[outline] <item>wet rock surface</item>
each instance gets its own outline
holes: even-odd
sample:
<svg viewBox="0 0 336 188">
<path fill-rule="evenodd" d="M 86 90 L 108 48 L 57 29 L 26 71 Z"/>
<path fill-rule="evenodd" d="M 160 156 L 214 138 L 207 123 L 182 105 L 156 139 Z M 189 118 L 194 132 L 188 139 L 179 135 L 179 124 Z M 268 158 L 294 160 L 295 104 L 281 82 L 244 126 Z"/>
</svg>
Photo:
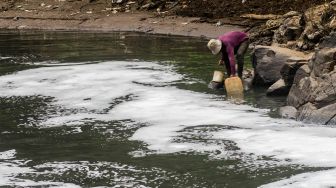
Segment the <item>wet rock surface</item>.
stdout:
<svg viewBox="0 0 336 188">
<path fill-rule="evenodd" d="M 285 107 L 282 107 L 279 109 L 279 113 L 281 117 L 285 118 L 296 119 L 297 111 L 298 110 L 294 107 L 290 106 L 283 106 Z"/>
<path fill-rule="evenodd" d="M 292 106 L 298 109 L 297 119 L 302 121 L 311 122 L 330 125 L 335 124 L 334 120 L 336 115 L 336 68 L 335 70 L 336 62 L 336 48 L 325 48 L 316 52 L 313 57 L 309 62 L 309 64 L 301 67 L 297 72 L 295 76 L 293 86 L 292 86 L 287 99 L 287 105 Z"/>
<path fill-rule="evenodd" d="M 282 78 L 283 73 L 286 82 L 290 82 L 292 78 L 289 76 L 292 76 L 292 70 L 308 61 L 309 55 L 304 54 L 304 53 L 284 48 L 273 46 L 256 46 L 253 55 L 253 63 L 255 74 L 253 83 L 256 85 L 269 85 L 273 84 L 277 81 Z"/>
<path fill-rule="evenodd" d="M 281 79 L 279 80 L 272 85 L 267 89 L 266 94 L 269 96 L 283 96 L 287 95 L 289 91 L 289 87 L 288 87 L 283 79 Z"/>
</svg>

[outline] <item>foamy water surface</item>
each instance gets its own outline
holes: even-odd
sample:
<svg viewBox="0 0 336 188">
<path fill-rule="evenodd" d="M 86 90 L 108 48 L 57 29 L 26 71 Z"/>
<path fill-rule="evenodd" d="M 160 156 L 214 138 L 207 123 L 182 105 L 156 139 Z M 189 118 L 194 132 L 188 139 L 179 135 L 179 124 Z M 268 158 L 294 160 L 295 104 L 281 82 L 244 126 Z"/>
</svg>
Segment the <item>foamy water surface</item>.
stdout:
<svg viewBox="0 0 336 188">
<path fill-rule="evenodd" d="M 271 118 L 268 114 L 269 110 L 252 107 L 248 105 L 237 105 L 224 100 L 220 96 L 180 89 L 176 85 L 180 83 L 188 84 L 196 81 L 174 71 L 174 67 L 151 62 L 129 61 L 108 61 L 103 63 L 54 66 L 26 70 L 0 77 L 0 97 L 23 96 L 41 96 L 54 98 L 49 105 L 56 106 L 63 110 L 55 113 L 45 114 L 45 117 L 30 123 L 24 123 L 18 126 L 35 126 L 45 129 L 63 126 L 76 127 L 77 132 L 81 132 L 81 126 L 88 122 L 99 122 L 122 121 L 128 120 L 146 125 L 137 129 L 128 139 L 132 141 L 140 141 L 144 143 L 145 149 L 134 150 L 128 154 L 134 157 L 139 157 L 187 152 L 192 152 L 196 155 L 206 154 L 209 160 L 224 160 L 238 158 L 254 168 L 277 166 L 295 165 L 301 167 L 322 168 L 316 172 L 307 172 L 282 179 L 260 187 L 325 187 L 336 186 L 335 176 L 336 164 L 336 132 L 335 128 L 304 124 L 290 120 Z M 160 168 L 146 169 L 110 162 L 100 162 L 92 163 L 87 161 L 49 162 L 41 164 L 26 166 L 30 159 L 16 159 L 16 149 L 0 152 L 0 186 L 38 186 L 49 185 L 65 187 L 81 186 L 65 181 L 41 181 L 29 180 L 30 175 L 35 177 L 44 173 L 55 174 L 63 174 L 68 171 L 75 169 L 79 172 L 86 173 L 86 177 L 92 178 L 104 176 L 111 176 L 112 182 L 123 187 L 141 187 L 148 180 L 145 176 L 154 172 L 161 174 L 158 178 L 164 178 L 169 173 Z M 232 142 L 237 149 L 232 149 L 228 144 L 218 144 L 225 141 Z M 194 139 L 196 136 L 208 140 L 207 142 Z M 110 166 L 108 170 L 100 170 L 100 166 Z M 113 179 L 110 173 L 115 173 Z"/>
</svg>

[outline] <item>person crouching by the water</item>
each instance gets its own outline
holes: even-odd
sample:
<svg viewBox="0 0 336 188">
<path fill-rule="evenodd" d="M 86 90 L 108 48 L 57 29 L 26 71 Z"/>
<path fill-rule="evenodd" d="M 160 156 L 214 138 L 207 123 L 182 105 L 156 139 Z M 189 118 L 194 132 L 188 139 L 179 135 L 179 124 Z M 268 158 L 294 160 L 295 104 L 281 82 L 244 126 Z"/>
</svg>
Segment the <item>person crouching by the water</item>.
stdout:
<svg viewBox="0 0 336 188">
<path fill-rule="evenodd" d="M 242 79 L 242 75 L 244 63 L 244 55 L 246 52 L 248 48 L 249 44 L 249 39 L 247 34 L 243 32 L 235 31 L 233 32 L 229 32 L 222 35 L 217 38 L 219 39 L 211 39 L 208 43 L 207 45 L 211 52 L 215 55 L 221 52 L 222 55 L 220 60 L 218 64 L 221 65 L 225 65 L 227 72 L 228 76 L 231 77 L 237 76 L 236 75 L 235 54 L 236 56 L 238 68 L 238 76 Z"/>
</svg>

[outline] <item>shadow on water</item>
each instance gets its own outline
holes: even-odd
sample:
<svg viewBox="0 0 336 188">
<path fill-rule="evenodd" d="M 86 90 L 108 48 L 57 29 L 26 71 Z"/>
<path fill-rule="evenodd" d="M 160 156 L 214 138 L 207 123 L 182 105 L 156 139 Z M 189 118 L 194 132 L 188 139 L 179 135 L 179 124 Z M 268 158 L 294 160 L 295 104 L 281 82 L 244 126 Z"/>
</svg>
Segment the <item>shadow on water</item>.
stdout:
<svg viewBox="0 0 336 188">
<path fill-rule="evenodd" d="M 16 158 L 29 161 L 26 165 L 31 167 L 38 171 L 46 171 L 51 173 L 21 175 L 21 177 L 36 180 L 49 180 L 72 183 L 88 186 L 112 186 L 127 181 L 133 182 L 133 186 L 139 185 L 169 187 L 254 187 L 302 172 L 312 170 L 301 166 L 260 166 L 247 162 L 255 160 L 253 157 L 239 152 L 239 148 L 230 140 L 215 140 L 192 133 L 210 129 L 234 129 L 234 127 L 222 126 L 202 126 L 181 130 L 189 136 L 177 137 L 175 141 L 194 142 L 214 142 L 233 153 L 233 157 L 226 159 L 215 159 L 209 160 L 209 153 L 203 153 L 185 152 L 173 154 L 161 154 L 145 155 L 151 153 L 143 143 L 127 139 L 138 129 L 147 125 L 137 123 L 130 120 L 103 122 L 88 120 L 79 127 L 71 127 L 63 126 L 52 128 L 41 128 L 37 126 L 41 121 L 56 115 L 79 112 L 73 109 L 66 109 L 53 105 L 53 98 L 42 96 L 31 96 L 27 97 L 0 97 L 0 151 L 15 149 L 17 153 Z M 197 38 L 159 35 L 150 35 L 134 33 L 85 33 L 61 32 L 40 32 L 0 31 L 0 75 L 11 74 L 21 70 L 45 66 L 52 66 L 64 63 L 100 62 L 109 60 L 132 61 L 154 61 L 167 65 L 172 65 L 176 71 L 192 82 L 188 84 L 182 83 L 175 86 L 184 89 L 218 95 L 224 95 L 225 91 L 214 91 L 208 88 L 208 83 L 212 78 L 213 71 L 223 69 L 216 65 L 216 57 L 212 56 L 206 47 L 206 40 Z M 263 89 L 257 88 L 246 93 L 247 104 L 262 108 L 274 109 L 284 104 L 284 98 L 267 98 Z M 70 161 L 74 161 L 69 167 L 58 173 L 53 173 L 50 166 L 37 167 L 40 163 L 66 163 Z M 90 169 L 97 169 L 106 173 L 96 177 L 89 176 L 87 172 L 77 166 L 84 166 Z M 131 99 L 132 95 L 127 97 L 116 99 L 107 110 L 112 109 L 116 105 Z M 262 161 L 274 159 L 258 158 Z M 132 180 L 119 180 L 126 177 Z M 119 174 L 112 177 L 113 172 Z M 77 167 L 70 168 L 72 164 Z"/>
</svg>

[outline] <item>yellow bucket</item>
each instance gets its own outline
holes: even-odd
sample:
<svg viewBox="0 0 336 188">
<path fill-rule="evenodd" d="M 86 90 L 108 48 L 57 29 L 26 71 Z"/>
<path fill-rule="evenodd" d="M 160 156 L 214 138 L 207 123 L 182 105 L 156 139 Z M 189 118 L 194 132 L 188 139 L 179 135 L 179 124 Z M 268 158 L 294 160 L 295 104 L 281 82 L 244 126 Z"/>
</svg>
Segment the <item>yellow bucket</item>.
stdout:
<svg viewBox="0 0 336 188">
<path fill-rule="evenodd" d="M 238 77 L 231 77 L 226 79 L 225 80 L 225 87 L 227 94 L 228 99 L 235 99 L 242 100 L 244 99 L 243 88 L 242 80 Z"/>
</svg>

